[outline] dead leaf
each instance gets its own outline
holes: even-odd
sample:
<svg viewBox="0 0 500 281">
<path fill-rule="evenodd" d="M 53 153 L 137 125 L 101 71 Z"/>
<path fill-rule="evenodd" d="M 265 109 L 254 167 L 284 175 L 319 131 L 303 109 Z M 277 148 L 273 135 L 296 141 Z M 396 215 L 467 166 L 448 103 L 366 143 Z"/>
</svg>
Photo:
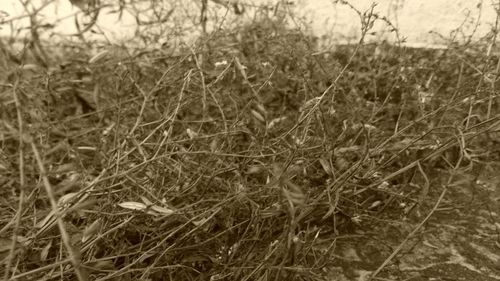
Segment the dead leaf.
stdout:
<svg viewBox="0 0 500 281">
<path fill-rule="evenodd" d="M 58 201 L 58 206 L 63 206 L 73 201 L 73 199 L 79 194 L 76 192 L 70 192 L 72 193 L 68 193 L 60 197 Z"/>
<path fill-rule="evenodd" d="M 257 174 L 264 170 L 263 167 L 255 165 L 256 166 L 250 166 L 246 172 L 246 174 L 252 175 L 253 174 Z"/>
<path fill-rule="evenodd" d="M 156 212 L 163 215 L 169 215 L 174 213 L 174 211 L 170 209 L 159 206 L 154 205 L 150 207 L 152 208 L 151 209 Z"/>
<path fill-rule="evenodd" d="M 197 133 L 189 128 L 188 129 L 187 127 L 186 132 L 190 139 L 193 139 L 197 137 L 198 135 Z"/>
<path fill-rule="evenodd" d="M 246 71 L 245 72 L 246 67 L 242 65 L 238 57 L 235 57 L 234 60 L 236 64 L 237 69 L 238 69 L 245 80 L 248 80 L 247 76 Z"/>
<path fill-rule="evenodd" d="M 275 118 L 271 120 L 271 121 L 268 125 L 268 129 L 274 128 L 273 127 L 277 124 L 281 122 L 286 120 L 288 118 L 286 117 L 278 117 L 280 118 Z"/>
<path fill-rule="evenodd" d="M 332 174 L 333 176 L 333 171 L 329 161 L 323 158 L 320 158 L 319 161 L 322 167 L 327 174 L 331 176 Z"/>
<path fill-rule="evenodd" d="M 94 235 L 98 232 L 100 227 L 101 227 L 101 220 L 99 219 L 97 219 L 90 225 L 86 227 L 83 233 L 81 241 L 84 243 L 87 241 Z"/>
<path fill-rule="evenodd" d="M 44 247 L 40 253 L 40 260 L 42 261 L 46 261 L 51 247 L 52 245 L 52 240 L 51 238 L 45 247 Z"/>
<path fill-rule="evenodd" d="M 378 200 L 376 201 L 375 201 L 367 208 L 370 210 L 371 210 L 377 207 L 382 204 L 382 201 Z"/>
<path fill-rule="evenodd" d="M 89 59 L 88 63 L 91 64 L 95 63 L 99 61 L 106 56 L 109 52 L 108 50 L 103 50 L 105 51 L 102 51 L 97 54 L 91 58 Z"/>
<path fill-rule="evenodd" d="M 122 202 L 117 205 L 123 208 L 133 210 L 137 210 L 142 211 L 147 209 L 147 205 L 146 205 L 143 203 L 138 202 L 134 202 L 130 201 L 131 202 Z"/>
<path fill-rule="evenodd" d="M 255 110 L 252 109 L 251 112 L 254 117 L 258 120 L 263 123 L 265 123 L 265 119 L 260 113 Z"/>
<path fill-rule="evenodd" d="M 143 196 L 140 196 L 141 199 L 144 204 L 148 205 L 149 206 L 154 204 L 147 198 Z"/>
</svg>

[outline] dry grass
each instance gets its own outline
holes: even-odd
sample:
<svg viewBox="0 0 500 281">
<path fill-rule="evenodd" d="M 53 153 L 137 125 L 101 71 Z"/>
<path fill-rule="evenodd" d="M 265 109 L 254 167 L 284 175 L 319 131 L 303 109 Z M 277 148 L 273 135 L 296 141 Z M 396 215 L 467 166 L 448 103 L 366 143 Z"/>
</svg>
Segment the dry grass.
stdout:
<svg viewBox="0 0 500 281">
<path fill-rule="evenodd" d="M 485 44 L 450 47 L 446 50 L 421 50 L 386 45 L 337 46 L 335 50 L 318 52 L 315 39 L 284 27 L 279 21 L 264 19 L 250 25 L 210 35 L 191 48 L 186 47 L 174 54 L 165 50 L 133 50 L 109 45 L 98 57 L 79 49 L 58 47 L 47 69 L 30 64 L 19 66 L 2 52 L 1 62 L 5 70 L 0 87 L 0 167 L 1 203 L 0 257 L 4 260 L 6 280 L 73 280 L 76 271 L 80 280 L 325 280 L 325 268 L 332 264 L 337 239 L 349 239 L 359 226 L 384 217 L 401 220 L 425 209 L 444 188 L 456 188 L 454 174 L 470 174 L 472 179 L 492 162 L 499 160 L 498 56 L 486 52 Z"/>
</svg>

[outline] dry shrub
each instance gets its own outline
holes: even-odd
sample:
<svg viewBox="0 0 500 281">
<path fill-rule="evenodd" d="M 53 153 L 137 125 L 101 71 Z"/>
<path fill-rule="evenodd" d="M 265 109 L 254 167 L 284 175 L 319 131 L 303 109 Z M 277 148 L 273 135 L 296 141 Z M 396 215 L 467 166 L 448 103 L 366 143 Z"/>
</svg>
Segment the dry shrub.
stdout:
<svg viewBox="0 0 500 281">
<path fill-rule="evenodd" d="M 16 236 L 18 245 L 14 253 L 11 272 L 29 279 L 54 278 L 71 279 L 72 271 L 56 230 L 56 220 L 51 220 L 50 198 L 40 189 L 48 184 L 59 201 L 64 223 L 74 250 L 91 280 L 322 280 L 323 269 L 330 264 L 337 237 L 347 237 L 379 218 L 404 218 L 436 191 L 435 187 L 448 173 L 471 172 L 475 167 L 498 159 L 498 97 L 495 81 L 489 84 L 478 78 L 477 69 L 490 70 L 498 64 L 498 57 L 492 56 L 485 60 L 476 49 L 422 50 L 380 44 L 341 46 L 327 52 L 318 50 L 317 39 L 287 26 L 286 21 L 262 16 L 258 21 L 204 37 L 193 47 L 182 47 L 174 53 L 164 49 L 138 50 L 108 46 L 100 56 L 69 48 L 60 48 L 62 61 L 47 67 L 14 67 L 1 86 L 1 147 L 2 221 L 6 224 L 1 233 L 11 235 L 19 193 L 25 196 Z M 40 174 L 35 153 L 21 144 L 38 146 L 47 174 Z M 2 61 L 13 64 L 5 55 Z"/>
</svg>

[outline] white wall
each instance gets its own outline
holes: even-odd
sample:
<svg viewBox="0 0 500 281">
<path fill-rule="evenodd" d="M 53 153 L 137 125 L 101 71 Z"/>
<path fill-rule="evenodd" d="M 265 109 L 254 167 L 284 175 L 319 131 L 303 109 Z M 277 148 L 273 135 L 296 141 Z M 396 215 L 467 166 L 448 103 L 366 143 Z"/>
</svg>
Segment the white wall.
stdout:
<svg viewBox="0 0 500 281">
<path fill-rule="evenodd" d="M 465 33 L 459 36 L 471 35 L 477 24 L 475 37 L 479 38 L 489 32 L 496 19 L 496 14 L 491 2 L 496 0 L 382 0 L 375 1 L 368 0 L 351 0 L 352 5 L 361 11 L 369 9 L 373 2 L 378 3 L 374 10 L 378 15 L 385 16 L 399 28 L 401 34 L 407 38 L 407 42 L 411 45 L 424 45 L 444 43 L 437 33 L 449 39 L 451 31 L 462 25 L 462 29 Z M 360 33 L 359 29 L 360 23 L 358 15 L 345 5 L 333 4 L 334 0 L 296 0 L 295 9 L 298 15 L 308 22 L 317 36 L 334 34 L 336 39 L 343 41 L 355 40 Z M 78 8 L 72 6 L 68 0 L 55 0 L 54 5 L 47 6 L 43 11 L 44 21 L 50 23 L 55 23 L 60 34 L 70 34 L 76 32 L 72 15 L 79 12 Z M 109 38 L 116 40 L 134 36 L 133 31 L 134 22 L 131 17 L 125 14 L 122 20 L 118 21 L 116 15 L 101 14 L 99 25 Z M 7 20 L 25 14 L 18 0 L 0 0 L 0 9 L 8 13 Z M 377 33 L 368 39 L 383 38 L 395 39 L 387 30 L 387 26 L 381 22 L 373 28 Z M 242 0 L 242 2 L 251 4 L 277 1 L 253 0 Z M 14 21 L 14 27 L 18 28 L 27 25 L 27 21 Z M 10 32 L 9 26 L 4 25 L 0 33 L 4 35 Z M 31 3 L 36 6 L 47 0 L 32 0 Z M 478 8 L 478 3 L 482 3 L 482 7 Z M 197 13 L 198 9 L 193 9 L 193 13 Z"/>
<path fill-rule="evenodd" d="M 380 15 L 388 18 L 399 29 L 401 34 L 407 38 L 407 42 L 413 45 L 423 45 L 444 43 L 438 34 L 450 39 L 453 30 L 461 26 L 464 33 L 457 36 L 459 40 L 474 33 L 472 30 L 476 29 L 475 38 L 481 37 L 488 33 L 494 25 L 497 15 L 492 4 L 494 0 L 383 0 L 374 1 L 368 0 L 358 0 L 349 2 L 360 11 L 367 11 L 375 1 L 377 4 L 374 10 Z M 332 4 L 333 0 L 301 0 L 302 4 L 306 7 L 306 18 L 312 19 L 311 23 L 316 33 L 321 34 L 326 32 L 326 28 L 330 28 L 334 33 L 346 36 L 354 34 L 359 35 L 359 16 L 345 5 L 337 4 Z M 388 34 L 386 25 L 381 24 L 374 29 L 378 31 L 375 37 L 392 37 Z"/>
</svg>

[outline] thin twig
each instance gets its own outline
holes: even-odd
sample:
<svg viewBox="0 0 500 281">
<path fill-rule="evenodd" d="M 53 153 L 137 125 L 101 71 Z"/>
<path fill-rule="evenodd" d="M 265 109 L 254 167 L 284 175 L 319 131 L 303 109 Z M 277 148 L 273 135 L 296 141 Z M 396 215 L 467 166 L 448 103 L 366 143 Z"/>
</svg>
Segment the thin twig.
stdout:
<svg viewBox="0 0 500 281">
<path fill-rule="evenodd" d="M 368 281 L 373 280 L 388 263 L 402 250 L 403 246 L 407 243 L 409 239 L 415 235 L 426 222 L 427 222 L 437 209 L 445 195 L 447 190 L 447 187 L 445 186 L 440 196 L 436 202 L 433 208 L 425 218 L 420 223 L 400 244 L 386 260 L 379 266 L 369 278 Z"/>
<path fill-rule="evenodd" d="M 25 181 L 24 158 L 24 142 L 20 140 L 22 140 L 24 125 L 21 112 L 21 108 L 19 100 L 17 96 L 17 91 L 16 91 L 19 80 L 17 79 L 14 85 L 12 93 L 15 102 L 19 132 L 19 147 L 18 145 L 19 153 L 19 178 L 20 182 L 19 187 L 20 191 L 19 196 L 18 209 L 15 216 L 14 221 L 14 227 L 12 235 L 12 242 L 7 261 L 5 265 L 5 269 L 4 280 L 8 280 L 11 265 L 14 258 L 16 246 L 18 232 L 23 211 L 24 200 L 25 194 Z"/>
<path fill-rule="evenodd" d="M 57 202 L 51 185 L 47 176 L 47 173 L 43 161 L 37 148 L 31 137 L 28 140 L 30 144 L 37 162 L 40 173 L 42 178 L 43 184 L 52 207 L 63 242 L 75 271 L 75 273 L 79 281 L 88 281 L 87 273 L 81 268 L 81 264 L 80 257 L 79 253 L 72 247 L 70 238 L 68 234 L 61 216 Z"/>
</svg>

